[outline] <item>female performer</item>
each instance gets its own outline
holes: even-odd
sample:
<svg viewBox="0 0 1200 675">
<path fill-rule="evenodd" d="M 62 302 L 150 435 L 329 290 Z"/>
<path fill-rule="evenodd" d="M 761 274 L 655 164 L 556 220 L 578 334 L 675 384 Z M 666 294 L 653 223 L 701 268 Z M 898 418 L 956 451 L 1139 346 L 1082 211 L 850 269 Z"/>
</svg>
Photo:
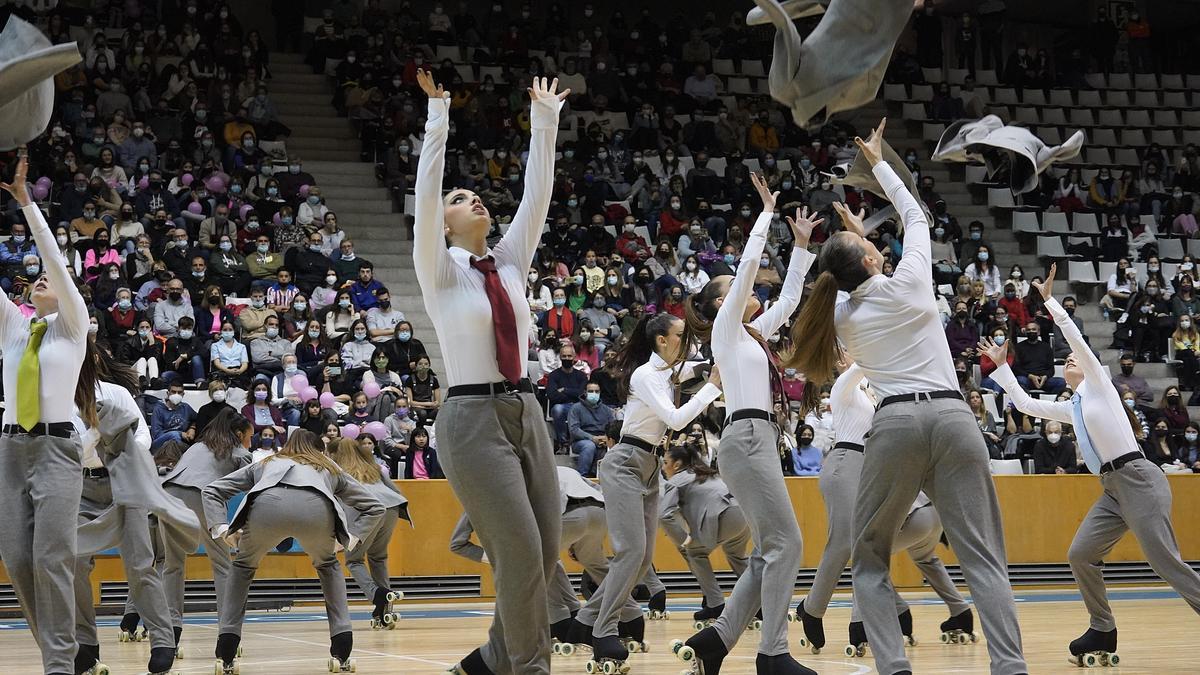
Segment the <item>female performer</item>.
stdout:
<svg viewBox="0 0 1200 675">
<path fill-rule="evenodd" d="M 548 675 L 550 656 L 549 620 L 546 607 L 547 583 L 557 562 L 561 520 L 553 451 L 540 404 L 525 373 L 530 322 L 524 282 L 540 239 L 553 188 L 553 170 L 559 109 L 570 90 L 556 94 L 557 84 L 538 77 L 531 88 L 531 135 L 524 196 L 508 230 L 493 250 L 486 243 L 493 221 L 477 193 L 457 188 L 442 196 L 442 181 L 449 122 L 449 97 L 426 70 L 418 72 L 418 82 L 429 98 L 425 140 L 418 165 L 414 238 L 414 264 L 427 312 L 435 327 L 444 356 L 449 388 L 436 423 L 442 469 L 495 564 L 496 616 L 487 643 L 464 658 L 456 669 L 470 675 L 513 671 L 530 675 Z"/>
<path fill-rule="evenodd" d="M 81 446 L 71 421 L 77 407 L 87 423 L 96 424 L 94 366 L 85 360 L 89 320 L 84 300 L 73 283 L 54 236 L 28 192 L 26 151 L 22 147 L 12 183 L 0 183 L 19 205 L 43 259 L 43 270 L 29 293 L 36 317 L 30 322 L 8 298 L 0 299 L 0 347 L 3 353 L 3 385 L 5 404 L 0 440 L 0 544 L 0 554 L 25 617 L 40 647 L 45 674 L 73 673 L 76 653 L 74 586 L 78 515 L 82 486 Z M 74 400 L 61 395 L 63 387 L 75 383 Z"/>
<path fill-rule="evenodd" d="M 1075 395 L 1068 401 L 1047 402 L 1030 398 L 1020 386 L 1008 365 L 1002 365 L 993 375 L 1019 410 L 1032 416 L 1072 424 L 1088 470 L 1099 476 L 1104 490 L 1079 527 L 1068 552 L 1071 567 L 1091 619 L 1086 633 L 1068 645 L 1073 660 L 1079 665 L 1117 665 L 1117 632 L 1102 576 L 1103 559 L 1128 529 L 1132 531 L 1154 572 L 1170 584 L 1194 610 L 1200 614 L 1200 576 L 1181 560 L 1171 520 L 1172 492 L 1163 472 L 1143 456 L 1134 434 L 1138 423 L 1124 404 L 1100 361 L 1088 346 L 1074 321 L 1051 295 L 1057 266 L 1052 265 L 1044 283 L 1032 282 L 1072 349 L 1063 374 Z M 1007 348 L 989 339 L 980 343 L 980 350 L 997 363 L 1006 364 Z"/>
<path fill-rule="evenodd" d="M 735 575 L 740 577 L 748 566 L 747 545 L 751 539 L 751 531 L 743 513 L 719 474 L 700 455 L 697 445 L 689 442 L 682 445 L 670 445 L 666 451 L 663 468 L 666 479 L 660 518 L 664 530 L 673 541 L 681 542 L 680 547 L 687 564 L 699 583 L 705 606 L 693 615 L 695 621 L 709 625 L 724 612 L 725 599 L 709 559 L 709 554 L 720 546 Z"/>
<path fill-rule="evenodd" d="M 408 501 L 392 481 L 386 477 L 370 451 L 357 441 L 343 438 L 338 442 L 332 458 L 346 474 L 358 481 L 382 503 L 386 511 L 376 527 L 366 535 L 357 550 L 346 555 L 346 565 L 361 590 L 376 606 L 372 614 L 372 628 L 394 628 L 399 615 L 392 612 L 392 603 L 404 594 L 391 590 L 388 566 L 388 547 L 398 521 L 402 518 L 412 523 L 408 510 Z M 348 510 L 352 517 L 357 517 L 356 513 Z"/>
<path fill-rule="evenodd" d="M 167 527 L 163 537 L 164 549 L 163 577 L 175 635 L 175 642 L 178 647 L 183 628 L 185 565 L 187 557 L 202 543 L 211 564 L 218 609 L 224 600 L 226 583 L 230 567 L 229 548 L 225 541 L 208 535 L 210 527 L 206 524 L 201 492 L 209 483 L 251 463 L 253 457 L 249 451 L 254 435 L 252 423 L 230 407 L 220 412 L 206 428 L 200 439 L 185 452 L 173 469 L 163 480 L 163 486 L 169 494 L 183 501 L 198 517 L 202 531 L 198 536 Z"/>
<path fill-rule="evenodd" d="M 815 655 L 825 644 L 823 617 L 832 593 L 850 558 L 853 541 L 853 517 L 864 453 L 863 442 L 875 411 L 873 399 L 860 385 L 864 378 L 863 369 L 852 364 L 835 380 L 830 395 L 835 441 L 821 468 L 819 485 L 826 507 L 829 532 L 825 550 L 808 594 L 797 606 L 795 615 L 802 623 L 807 641 Z M 906 550 L 936 593 L 947 603 L 952 617 L 942 625 L 942 631 L 969 635 L 973 629 L 973 616 L 968 604 L 957 591 L 942 562 L 935 554 L 935 548 L 942 534 L 940 518 L 923 492 L 912 505 L 909 515 L 896 536 L 895 550 Z M 902 634 L 914 645 L 911 611 L 897 594 L 896 609 Z M 868 642 L 855 608 L 850 626 L 850 644 L 858 655 L 862 655 L 862 646 Z"/>
<path fill-rule="evenodd" d="M 225 593 L 218 607 L 219 629 L 216 652 L 225 673 L 237 673 L 235 658 L 240 641 L 249 588 L 261 559 L 282 540 L 293 536 L 310 557 L 320 579 L 331 638 L 329 672 L 355 672 L 356 664 L 350 657 L 353 641 L 344 577 L 335 553 L 340 543 L 351 557 L 356 554 L 361 542 L 377 527 L 386 510 L 372 492 L 351 478 L 323 453 L 323 447 L 316 434 L 298 429 L 278 453 L 236 471 L 209 484 L 203 491 L 204 510 L 210 535 L 237 547 Z M 247 493 L 232 519 L 228 519 L 227 503 L 236 493 Z M 345 516 L 342 503 L 355 515 L 350 520 Z"/>
<path fill-rule="evenodd" d="M 644 644 L 644 621 L 639 609 L 636 616 L 620 622 L 621 609 L 627 606 L 632 589 L 646 574 L 652 562 L 659 510 L 661 464 L 656 452 L 668 429 L 679 430 L 692 421 L 721 394 L 719 372 L 714 368 L 707 383 L 682 407 L 675 406 L 675 375 L 671 370 L 683 364 L 689 348 L 683 337 L 685 323 L 670 314 L 644 315 L 634 328 L 625 347 L 608 358 L 609 367 L 628 396 L 620 441 L 609 450 L 600 466 L 598 478 L 604 498 L 607 525 L 613 554 L 609 572 L 575 619 L 571 641 L 593 646 L 593 662 L 602 669 L 605 662 L 613 662 L 618 668 L 628 659 L 628 650 L 617 635 Z"/>
<path fill-rule="evenodd" d="M 789 318 L 800 301 L 804 279 L 815 257 L 806 250 L 813 227 L 824 221 L 809 221 L 806 208 L 788 219 L 794 238 L 788 273 L 777 301 L 764 313 L 752 289 L 772 219 L 777 193 L 772 193 L 762 176 L 751 175 L 764 207 L 744 247 L 735 279 L 723 275 L 711 281 L 686 304 L 689 330 L 710 341 L 717 367 L 731 380 L 725 386 L 728 421 L 722 436 L 720 463 L 722 474 L 750 524 L 755 545 L 749 568 L 738 580 L 722 614 L 714 624 L 691 637 L 677 655 L 698 659 L 699 672 L 714 672 L 761 608 L 763 627 L 755 666 L 759 674 L 813 673 L 790 656 L 787 640 L 788 606 L 798 570 L 802 544 L 801 535 L 780 468 L 780 429 L 771 410 L 783 395 L 781 371 L 766 342 Z"/>
<path fill-rule="evenodd" d="M 855 138 L 876 178 L 899 213 L 905 228 L 902 258 L 891 278 L 882 274 L 883 255 L 863 234 L 862 220 L 840 204 L 836 207 L 847 229 L 832 236 L 821 249 L 821 272 L 810 298 L 793 327 L 794 354 L 789 365 L 806 374 L 810 386 L 819 387 L 830 381 L 840 355 L 839 340 L 881 397 L 867 441 L 856 506 L 853 558 L 854 595 L 874 651 L 876 667 L 882 673 L 910 672 L 894 604 L 894 589 L 889 575 L 894 538 L 922 489 L 935 503 L 984 622 L 993 673 L 1026 673 L 1012 591 L 1008 579 L 1003 535 L 987 449 L 970 409 L 963 400 L 934 298 L 928 221 L 916 199 L 908 192 L 894 170 L 882 160 L 883 121 L 867 141 Z M 839 301 L 838 290 L 849 294 Z"/>
</svg>

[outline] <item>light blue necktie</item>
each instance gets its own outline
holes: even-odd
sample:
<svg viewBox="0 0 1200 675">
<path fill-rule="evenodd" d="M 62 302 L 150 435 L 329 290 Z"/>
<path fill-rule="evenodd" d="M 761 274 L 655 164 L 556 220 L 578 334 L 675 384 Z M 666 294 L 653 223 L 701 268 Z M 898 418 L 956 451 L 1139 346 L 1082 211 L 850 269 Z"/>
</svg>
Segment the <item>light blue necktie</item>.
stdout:
<svg viewBox="0 0 1200 675">
<path fill-rule="evenodd" d="M 1071 397 L 1072 409 L 1072 417 L 1076 438 L 1079 444 L 1086 465 L 1091 473 L 1100 476 L 1101 462 L 1088 434 L 1083 418 L 1080 395 L 1076 393 Z"/>
</svg>

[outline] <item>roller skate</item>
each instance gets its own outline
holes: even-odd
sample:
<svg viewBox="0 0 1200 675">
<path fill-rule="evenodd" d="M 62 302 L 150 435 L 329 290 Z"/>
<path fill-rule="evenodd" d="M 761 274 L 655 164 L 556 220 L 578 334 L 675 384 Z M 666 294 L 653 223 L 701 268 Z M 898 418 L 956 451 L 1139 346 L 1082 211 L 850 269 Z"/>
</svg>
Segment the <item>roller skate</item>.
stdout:
<svg viewBox="0 0 1200 675">
<path fill-rule="evenodd" d="M 670 642 L 670 647 L 673 654 L 688 665 L 688 669 L 680 672 L 680 675 L 719 675 L 724 657 L 728 656 L 728 650 L 717 633 L 716 629 L 710 626 L 703 629 L 684 642 L 677 639 Z"/>
<path fill-rule="evenodd" d="M 394 630 L 400 618 L 400 614 L 393 611 L 393 601 L 402 598 L 402 593 L 394 592 L 383 589 L 377 589 L 373 600 L 375 607 L 372 613 L 371 626 L 373 630 L 385 629 Z"/>
<path fill-rule="evenodd" d="M 333 673 L 356 672 L 356 660 L 350 657 L 353 645 L 353 634 L 348 631 L 336 635 L 331 638 L 330 657 L 327 661 L 328 672 Z"/>
<path fill-rule="evenodd" d="M 661 591 L 649 597 L 645 619 L 650 620 L 669 620 L 670 616 L 670 612 L 666 608 L 666 591 Z"/>
<path fill-rule="evenodd" d="M 912 647 L 918 644 L 917 640 L 913 635 L 913 618 L 910 610 L 908 608 L 897 617 L 901 626 L 901 630 L 906 646 Z"/>
<path fill-rule="evenodd" d="M 173 627 L 175 650 L 175 659 L 183 659 L 183 650 L 179 647 L 183 630 L 182 627 Z"/>
<path fill-rule="evenodd" d="M 1081 637 L 1071 642 L 1068 648 L 1073 656 L 1067 660 L 1075 665 L 1088 668 L 1097 667 L 1114 667 L 1119 665 L 1120 659 L 1116 652 L 1117 644 L 1117 630 L 1102 632 L 1089 628 Z"/>
<path fill-rule="evenodd" d="M 478 648 L 477 648 L 456 664 L 445 672 L 457 675 L 495 675 L 485 663 Z"/>
<path fill-rule="evenodd" d="M 699 631 L 711 625 L 720 617 L 726 605 L 722 604 L 715 607 L 704 607 L 693 614 L 694 624 L 694 630 Z"/>
<path fill-rule="evenodd" d="M 790 654 L 784 654 L 769 656 L 759 653 L 756 659 L 756 675 L 817 675 L 816 671 L 810 669 L 797 662 Z"/>
<path fill-rule="evenodd" d="M 168 647 L 164 648 L 160 647 L 158 648 L 152 648 L 150 658 L 148 664 L 148 670 L 147 675 L 172 675 L 171 668 L 174 662 L 175 656 L 175 649 Z"/>
<path fill-rule="evenodd" d="M 639 616 L 632 620 L 618 623 L 618 636 L 627 650 L 631 653 L 644 653 L 648 652 L 648 647 L 645 642 L 645 624 L 643 616 Z"/>
<path fill-rule="evenodd" d="M 809 647 L 813 654 L 819 654 L 826 641 L 823 626 L 823 618 L 810 615 L 804 610 L 804 599 L 797 606 L 794 613 L 796 617 L 795 621 L 802 623 L 805 636 L 800 638 L 799 643 L 801 647 Z"/>
<path fill-rule="evenodd" d="M 214 675 L 240 675 L 240 665 L 236 659 L 240 654 L 240 636 L 226 633 L 218 636 L 216 648 L 216 658 L 213 671 Z"/>
<path fill-rule="evenodd" d="M 139 627 L 140 619 L 140 615 L 135 612 L 124 615 L 120 623 L 118 638 L 119 642 L 123 643 L 130 642 L 139 642 L 147 639 L 147 630 L 143 627 Z"/>
<path fill-rule="evenodd" d="M 580 650 L 591 651 L 593 644 L 592 631 L 593 627 L 583 623 L 576 618 L 572 617 L 566 631 L 566 637 L 561 643 L 552 645 L 552 652 L 564 656 L 571 656 Z"/>
<path fill-rule="evenodd" d="M 761 607 L 753 619 L 747 624 L 746 630 L 753 631 L 759 631 L 762 629 L 763 621 L 763 616 Z M 790 612 L 789 617 L 790 619 Z"/>
<path fill-rule="evenodd" d="M 615 636 L 598 637 L 594 642 L 592 658 L 585 665 L 584 672 L 590 675 L 598 673 L 605 675 L 622 675 L 629 672 L 630 667 L 627 663 L 629 652 L 622 643 L 621 639 Z"/>
<path fill-rule="evenodd" d="M 848 657 L 863 657 L 866 653 L 868 642 L 864 625 L 861 621 L 849 623 L 849 642 L 844 649 L 844 654 Z"/>
<path fill-rule="evenodd" d="M 77 675 L 110 675 L 110 670 L 108 666 L 99 662 L 99 645 L 93 645 L 79 644 L 75 660 L 75 666 L 74 670 Z"/>
<path fill-rule="evenodd" d="M 969 608 L 959 614 L 951 617 L 941 624 L 941 641 L 945 644 L 959 644 L 974 643 L 978 641 L 978 635 L 973 632 L 973 611 Z"/>
<path fill-rule="evenodd" d="M 571 626 L 573 622 L 573 616 L 554 623 L 550 627 L 552 642 L 552 655 L 569 655 L 563 653 L 563 648 L 569 644 L 568 640 Z M 573 653 L 573 645 L 571 645 L 571 653 Z"/>
</svg>

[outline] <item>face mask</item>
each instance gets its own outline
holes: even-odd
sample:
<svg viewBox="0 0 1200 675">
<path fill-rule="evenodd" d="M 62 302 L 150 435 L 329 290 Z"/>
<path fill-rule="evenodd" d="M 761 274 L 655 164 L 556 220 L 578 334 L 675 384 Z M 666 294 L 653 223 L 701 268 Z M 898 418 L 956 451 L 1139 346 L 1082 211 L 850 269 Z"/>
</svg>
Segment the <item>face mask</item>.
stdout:
<svg viewBox="0 0 1200 675">
<path fill-rule="evenodd" d="M 320 330 L 314 330 L 309 330 L 307 333 L 310 339 L 318 339 L 320 336 Z"/>
<path fill-rule="evenodd" d="M 257 245 L 256 249 L 260 254 L 264 254 L 268 253 L 270 249 L 270 244 L 262 243 Z"/>
<path fill-rule="evenodd" d="M 365 341 L 367 336 L 366 333 L 360 332 L 355 332 L 354 339 L 359 342 Z"/>
<path fill-rule="evenodd" d="M 588 331 L 582 331 L 578 334 L 581 340 L 586 341 L 590 339 L 592 335 L 592 333 Z"/>
<path fill-rule="evenodd" d="M 801 436 L 799 440 L 799 446 L 806 447 L 812 444 L 813 438 L 808 436 Z"/>
<path fill-rule="evenodd" d="M 673 210 L 679 210 L 681 207 L 681 202 L 677 201 L 671 201 L 670 206 Z"/>
<path fill-rule="evenodd" d="M 1180 328 L 1186 330 L 1190 329 L 1191 325 L 1191 320 L 1183 320 L 1179 322 Z"/>
<path fill-rule="evenodd" d="M 28 277 L 32 278 L 37 277 L 40 271 L 40 265 L 30 265 L 25 268 Z"/>
<path fill-rule="evenodd" d="M 588 392 L 586 395 L 586 401 L 594 405 L 600 401 L 600 394 L 597 392 Z"/>
<path fill-rule="evenodd" d="M 1196 441 L 1198 437 L 1198 434 L 1194 432 L 1187 432 L 1185 434 L 1185 438 L 1190 444 Z"/>
<path fill-rule="evenodd" d="M 291 225 L 295 220 L 290 216 L 285 216 L 281 218 L 281 223 L 284 225 Z"/>
<path fill-rule="evenodd" d="M 760 268 L 765 268 L 769 267 L 770 263 L 770 262 L 769 258 L 764 258 L 760 259 Z"/>
<path fill-rule="evenodd" d="M 169 292 L 168 297 L 170 301 L 178 303 L 182 300 L 183 296 L 182 292 L 174 291 L 176 292 Z"/>
<path fill-rule="evenodd" d="M 214 402 L 221 403 L 225 402 L 226 398 L 226 390 L 217 390 L 212 393 L 211 397 Z"/>
<path fill-rule="evenodd" d="M 561 365 L 563 369 L 569 370 L 573 368 L 575 362 L 574 359 L 561 359 Z"/>
<path fill-rule="evenodd" d="M 977 231 L 971 231 L 970 234 L 970 239 L 976 241 L 981 240 L 981 232 Z"/>
<path fill-rule="evenodd" d="M 1148 268 L 1149 272 L 1156 273 L 1154 272 L 1159 272 L 1160 268 L 1160 266 L 1156 264 L 1152 265 L 1148 265 Z"/>
<path fill-rule="evenodd" d="M 1016 295 L 1015 291 L 1005 291 L 1005 297 L 1008 299 L 1013 299 L 1017 296 Z"/>
<path fill-rule="evenodd" d="M 552 302 L 555 307 L 561 307 L 565 305 L 565 298 L 554 298 Z"/>
<path fill-rule="evenodd" d="M 1160 289 L 1153 287 L 1149 287 L 1145 289 L 1147 294 L 1153 297 L 1158 295 Z"/>
<path fill-rule="evenodd" d="M 989 253 L 985 251 L 978 252 L 978 260 L 982 262 L 988 261 L 989 257 Z"/>
<path fill-rule="evenodd" d="M 173 405 L 178 405 L 182 402 L 183 398 L 182 394 L 173 393 L 168 396 L 168 401 Z"/>
<path fill-rule="evenodd" d="M 268 396 L 268 391 L 254 391 L 254 396 L 257 401 L 264 401 Z"/>
<path fill-rule="evenodd" d="M 1132 365 L 1126 366 L 1122 365 L 1121 370 L 1122 374 L 1127 377 L 1132 375 L 1134 368 Z"/>
<path fill-rule="evenodd" d="M 1006 341 L 1006 336 L 1002 335 L 998 335 L 993 338 L 994 342 L 999 346 L 1003 346 Z"/>
<path fill-rule="evenodd" d="M 1131 409 L 1135 409 L 1136 405 L 1136 399 L 1124 399 L 1123 401 L 1127 408 Z"/>
<path fill-rule="evenodd" d="M 351 301 L 347 299 L 343 299 L 338 302 L 339 307 L 343 309 L 348 309 L 351 305 Z"/>
<path fill-rule="evenodd" d="M 279 333 L 279 329 L 275 327 L 269 327 L 265 329 L 265 334 L 268 339 L 274 339 L 278 337 Z"/>
<path fill-rule="evenodd" d="M 139 328 L 138 331 L 138 335 L 143 339 L 149 336 L 151 332 L 149 328 Z"/>
<path fill-rule="evenodd" d="M 1185 262 L 1180 265 L 1181 269 L 1185 271 L 1189 271 L 1193 269 L 1193 263 L 1189 262 Z"/>
<path fill-rule="evenodd" d="M 224 252 L 229 252 L 232 248 L 232 242 L 224 241 L 219 243 L 219 249 Z"/>
<path fill-rule="evenodd" d="M 939 238 L 943 237 L 945 233 L 945 229 L 942 227 L 938 227 L 934 229 L 935 237 Z"/>
<path fill-rule="evenodd" d="M 584 277 L 581 275 L 577 275 L 573 277 L 573 280 L 575 285 L 582 285 L 584 281 Z"/>
<path fill-rule="evenodd" d="M 726 253 L 723 257 L 724 262 L 729 265 L 732 265 L 735 261 L 735 256 L 731 253 Z"/>
<path fill-rule="evenodd" d="M 178 333 L 178 337 L 183 340 L 190 340 L 193 336 L 194 332 L 189 329 L 181 329 Z"/>
<path fill-rule="evenodd" d="M 257 298 L 253 299 L 252 298 L 250 303 L 252 307 L 256 309 L 262 309 L 265 305 L 265 300 L 261 298 Z"/>
<path fill-rule="evenodd" d="M 1061 439 L 1061 434 L 1055 433 L 1051 433 L 1047 435 L 1047 441 L 1053 445 L 1058 444 Z"/>
</svg>

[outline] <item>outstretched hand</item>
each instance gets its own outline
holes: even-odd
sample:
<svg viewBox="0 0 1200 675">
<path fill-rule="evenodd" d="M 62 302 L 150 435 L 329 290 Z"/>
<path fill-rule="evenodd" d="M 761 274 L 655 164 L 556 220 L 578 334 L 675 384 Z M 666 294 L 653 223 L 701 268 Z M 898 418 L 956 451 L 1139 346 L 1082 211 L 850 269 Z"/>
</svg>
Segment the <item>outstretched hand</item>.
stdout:
<svg viewBox="0 0 1200 675">
<path fill-rule="evenodd" d="M 796 209 L 796 218 L 786 217 L 787 222 L 790 227 L 793 234 L 795 247 L 806 248 L 809 244 L 812 231 L 824 222 L 823 218 L 818 218 L 814 220 L 809 220 L 809 212 L 807 205 Z"/>
<path fill-rule="evenodd" d="M 779 192 L 772 192 L 769 187 L 767 180 L 759 173 L 751 173 L 751 180 L 763 204 L 763 211 L 773 211 L 779 194 Z"/>
<path fill-rule="evenodd" d="M 0 187 L 12 195 L 19 205 L 23 207 L 29 205 L 31 201 L 28 191 L 27 177 L 28 165 L 28 157 L 26 148 L 23 145 L 19 150 L 19 160 L 15 170 L 13 182 L 11 183 L 0 182 Z"/>
<path fill-rule="evenodd" d="M 978 349 L 979 353 L 987 357 L 997 366 L 1003 365 L 1007 363 L 1007 342 L 1003 345 L 999 345 L 990 337 L 986 337 L 981 339 L 978 345 Z"/>
<path fill-rule="evenodd" d="M 857 214 L 851 212 L 848 206 L 841 202 L 834 202 L 832 206 L 839 216 L 846 230 L 864 237 L 866 235 L 864 223 L 864 218 L 866 214 L 865 210 L 862 206 Z"/>
<path fill-rule="evenodd" d="M 529 95 L 532 101 L 543 99 L 557 98 L 560 102 L 566 99 L 570 93 L 570 89 L 566 89 L 561 92 L 556 92 L 558 85 L 558 81 L 557 77 L 548 83 L 546 77 L 534 77 L 531 88 L 528 88 Z"/>
<path fill-rule="evenodd" d="M 873 131 L 869 138 L 865 141 L 859 137 L 855 136 L 855 141 L 858 146 L 869 163 L 873 167 L 883 161 L 882 152 L 882 142 L 887 118 L 883 118 L 878 126 Z"/>
<path fill-rule="evenodd" d="M 431 99 L 441 99 L 445 98 L 445 91 L 443 87 L 435 82 L 432 72 L 424 69 L 418 69 L 417 74 L 417 80 L 420 87 L 425 94 Z"/>
<path fill-rule="evenodd" d="M 1056 272 L 1056 263 L 1052 264 L 1044 282 L 1032 281 L 1031 285 L 1041 293 L 1043 300 L 1049 300 L 1052 296 L 1052 291 L 1054 279 Z"/>
</svg>

